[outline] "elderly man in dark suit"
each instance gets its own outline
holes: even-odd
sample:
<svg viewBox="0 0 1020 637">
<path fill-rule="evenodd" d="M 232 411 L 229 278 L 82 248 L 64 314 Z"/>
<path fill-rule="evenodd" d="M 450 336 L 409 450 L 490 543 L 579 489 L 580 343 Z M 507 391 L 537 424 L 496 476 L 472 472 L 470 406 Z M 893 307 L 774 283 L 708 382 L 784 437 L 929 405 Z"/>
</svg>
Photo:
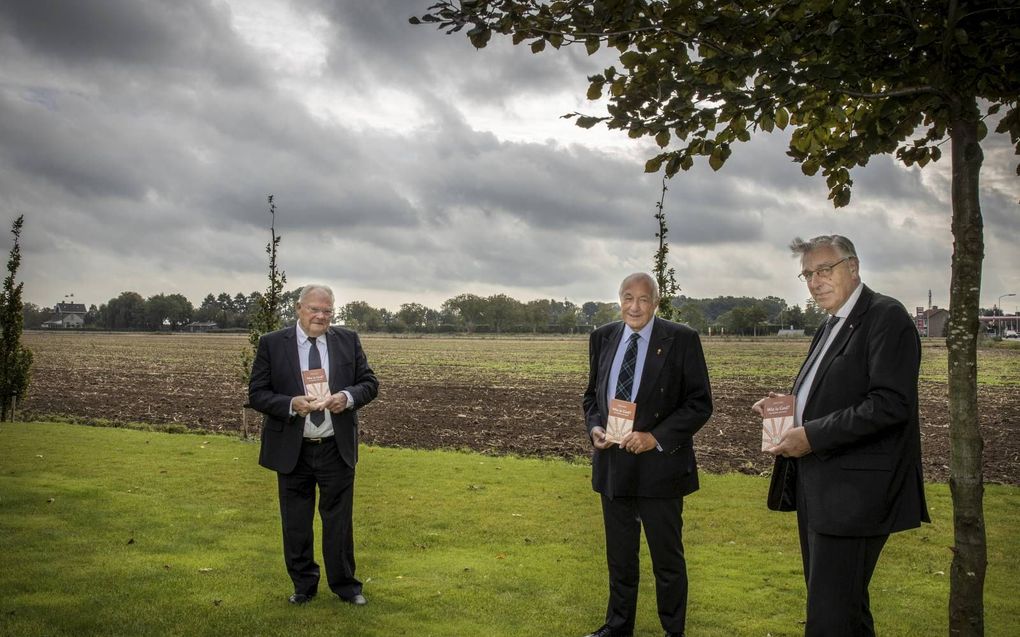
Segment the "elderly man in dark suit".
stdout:
<svg viewBox="0 0 1020 637">
<path fill-rule="evenodd" d="M 692 438 L 712 414 L 712 401 L 706 364 L 697 332 L 685 326 L 654 317 L 660 297 L 655 280 L 646 273 L 635 273 L 622 280 L 619 293 L 623 321 L 609 324 L 593 332 L 590 338 L 589 380 L 583 401 L 587 430 L 594 446 L 592 484 L 601 495 L 609 576 L 609 597 L 605 624 L 587 637 L 628 637 L 633 634 L 638 593 L 640 533 L 643 526 L 653 564 L 659 619 L 668 637 L 683 636 L 685 629 L 688 585 L 682 538 L 683 497 L 699 488 Z M 614 399 L 636 404 L 632 430 L 617 443 L 607 438 L 609 407 Z"/>
<path fill-rule="evenodd" d="M 335 296 L 326 285 L 308 285 L 302 289 L 296 307 L 298 324 L 267 334 L 260 339 L 250 378 L 249 404 L 264 415 L 259 464 L 277 472 L 285 562 L 295 590 L 288 600 L 293 604 L 304 604 L 316 596 L 320 575 L 319 565 L 315 562 L 313 526 L 317 486 L 319 494 L 319 511 L 323 526 L 322 551 L 330 590 L 344 601 L 357 605 L 366 604 L 361 582 L 356 578 L 352 521 L 354 480 L 358 451 L 358 409 L 377 397 L 378 382 L 366 359 L 358 336 L 350 330 L 331 326 Z M 329 386 L 325 395 L 315 396 L 304 387 L 303 372 L 322 368 Z"/>
<path fill-rule="evenodd" d="M 837 235 L 824 235 L 806 241 L 796 238 L 790 248 L 801 260 L 801 275 L 816 303 L 830 315 L 816 335 L 793 388 L 796 399 L 795 425 L 770 452 L 777 456 L 771 492 L 784 494 L 789 508 L 796 508 L 807 593 L 806 637 L 870 637 L 875 635 L 867 587 L 889 533 L 915 528 L 929 521 L 923 488 L 918 409 L 918 378 L 921 350 L 917 329 L 901 302 L 874 292 L 861 282 L 857 253 L 850 239 Z M 761 400 L 752 407 L 762 415 Z"/>
</svg>

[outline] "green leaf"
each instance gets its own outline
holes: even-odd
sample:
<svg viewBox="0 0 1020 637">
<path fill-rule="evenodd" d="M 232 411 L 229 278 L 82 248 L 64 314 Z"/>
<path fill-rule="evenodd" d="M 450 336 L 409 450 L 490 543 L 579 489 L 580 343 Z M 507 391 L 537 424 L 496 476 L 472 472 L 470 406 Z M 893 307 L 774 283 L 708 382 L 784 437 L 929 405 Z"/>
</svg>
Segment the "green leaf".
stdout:
<svg viewBox="0 0 1020 637">
<path fill-rule="evenodd" d="M 480 26 L 474 28 L 467 33 L 470 43 L 476 48 L 480 49 L 486 46 L 491 37 L 491 31 L 488 27 Z"/>
<path fill-rule="evenodd" d="M 725 160 L 723 157 L 722 147 L 716 147 L 712 152 L 709 158 L 709 164 L 714 171 L 718 171 L 723 165 Z"/>
<path fill-rule="evenodd" d="M 656 135 L 655 140 L 659 147 L 662 148 L 666 147 L 669 143 L 670 139 L 670 134 L 667 129 L 663 129 Z"/>
<path fill-rule="evenodd" d="M 600 41 L 598 37 L 595 36 L 591 36 L 586 39 L 585 43 L 585 47 L 588 55 L 592 55 L 599 50 L 600 46 Z"/>
<path fill-rule="evenodd" d="M 612 83 L 610 89 L 612 97 L 619 97 L 625 93 L 626 82 L 624 78 L 620 78 Z"/>
<path fill-rule="evenodd" d="M 533 42 L 530 46 L 532 53 L 538 53 L 544 50 L 545 46 L 545 39 L 540 39 Z"/>
<path fill-rule="evenodd" d="M 661 168 L 662 164 L 665 159 L 667 155 L 665 154 L 661 154 L 646 161 L 645 165 L 644 172 L 649 173 L 653 173 L 658 172 Z"/>
<path fill-rule="evenodd" d="M 638 65 L 645 56 L 637 51 L 628 51 L 620 56 L 620 61 L 623 66 L 629 69 Z"/>
<path fill-rule="evenodd" d="M 588 90 L 586 95 L 587 99 L 592 100 L 597 100 L 601 98 L 603 86 L 603 82 L 592 82 Z"/>
<path fill-rule="evenodd" d="M 819 163 L 815 160 L 811 159 L 802 163 L 801 166 L 802 173 L 808 176 L 814 176 L 817 172 L 819 168 Z"/>
<path fill-rule="evenodd" d="M 844 186 L 836 193 L 833 199 L 834 206 L 838 208 L 846 206 L 850 202 L 851 194 L 850 188 Z"/>
<path fill-rule="evenodd" d="M 988 132 L 987 126 L 984 121 L 979 121 L 977 125 L 977 141 L 981 141 L 987 136 Z"/>
<path fill-rule="evenodd" d="M 774 129 L 774 121 L 771 115 L 767 114 L 762 114 L 762 115 L 759 121 L 759 124 L 764 131 L 768 132 L 772 132 Z"/>
<path fill-rule="evenodd" d="M 776 124 L 781 130 L 785 130 L 785 129 L 789 122 L 789 115 L 788 111 L 784 108 L 779 108 L 775 114 L 775 118 Z"/>
</svg>

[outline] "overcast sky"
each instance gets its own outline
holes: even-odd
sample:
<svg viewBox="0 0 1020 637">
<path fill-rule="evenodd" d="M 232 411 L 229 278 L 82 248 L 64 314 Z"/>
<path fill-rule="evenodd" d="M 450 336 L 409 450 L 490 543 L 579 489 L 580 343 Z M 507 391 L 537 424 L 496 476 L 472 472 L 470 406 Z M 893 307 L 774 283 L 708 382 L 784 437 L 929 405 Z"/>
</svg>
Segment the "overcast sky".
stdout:
<svg viewBox="0 0 1020 637">
<path fill-rule="evenodd" d="M 74 2 L 11 0 L 0 5 L 0 249 L 10 250 L 9 221 L 24 212 L 22 275 L 25 301 L 50 306 L 72 293 L 75 301 L 99 305 L 127 289 L 144 295 L 181 292 L 197 305 L 210 292 L 248 293 L 266 288 L 267 194 L 274 194 L 287 289 L 315 280 L 333 285 L 340 303 L 357 299 L 394 310 L 403 302 L 419 302 L 435 307 L 454 295 L 507 293 L 519 299 L 612 300 L 623 275 L 651 268 L 661 176 L 642 173 L 654 146 L 617 132 L 581 129 L 558 116 L 575 110 L 603 115 L 603 105 L 585 101 L 586 76 L 614 62 L 604 54 L 588 57 L 578 46 L 536 55 L 501 38 L 476 52 L 463 35 L 445 36 L 430 27 L 408 25 L 431 1 L 133 0 Z M 786 135 L 762 135 L 739 146 L 718 174 L 703 164 L 669 181 L 665 205 L 670 231 L 671 261 L 684 294 L 696 297 L 723 295 L 778 296 L 798 305 L 808 296 L 786 246 L 794 235 L 845 234 L 857 243 L 864 279 L 872 288 L 898 297 L 910 309 L 928 302 L 948 307 L 951 249 L 948 158 L 920 172 L 880 156 L 854 174 L 853 203 L 837 212 L 828 201 L 823 177 L 808 178 L 785 156 Z M 1007 137 L 993 134 L 984 145 L 986 158 L 981 177 L 986 246 L 981 303 L 990 307 L 1001 293 L 1020 292 L 1020 183 Z M 1020 306 L 1020 295 L 1002 303 L 1009 312 Z"/>
</svg>

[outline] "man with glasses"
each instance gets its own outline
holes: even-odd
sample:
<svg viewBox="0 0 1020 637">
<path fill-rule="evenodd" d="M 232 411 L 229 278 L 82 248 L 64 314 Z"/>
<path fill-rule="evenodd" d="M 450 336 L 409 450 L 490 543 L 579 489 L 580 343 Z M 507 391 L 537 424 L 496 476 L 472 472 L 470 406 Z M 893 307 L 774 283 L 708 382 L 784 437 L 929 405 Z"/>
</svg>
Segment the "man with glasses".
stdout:
<svg viewBox="0 0 1020 637">
<path fill-rule="evenodd" d="M 360 580 L 356 579 L 352 522 L 354 478 L 358 452 L 357 410 L 376 397 L 379 385 L 354 331 L 331 326 L 335 298 L 329 286 L 314 284 L 303 287 L 296 305 L 298 324 L 261 336 L 253 365 L 249 387 L 249 405 L 264 414 L 259 464 L 277 472 L 285 563 L 295 589 L 288 602 L 295 604 L 310 602 L 317 592 L 321 572 L 314 558 L 313 520 L 318 486 L 319 510 L 323 530 L 322 551 L 329 588 L 344 601 L 358 606 L 366 603 Z M 305 383 L 325 382 L 322 393 L 313 391 Z"/>
<path fill-rule="evenodd" d="M 806 637 L 875 636 L 869 601 L 868 586 L 881 551 L 890 533 L 914 528 L 929 520 L 924 494 L 921 461 L 917 387 L 921 350 L 917 329 L 901 302 L 872 291 L 860 281 L 858 256 L 850 239 L 837 235 L 824 235 L 805 241 L 797 237 L 789 247 L 801 260 L 801 275 L 814 301 L 831 316 L 819 329 L 794 385 L 796 425 L 769 452 L 776 456 L 772 490 L 787 489 L 786 498 L 796 509 L 807 595 Z M 779 484 L 790 468 L 797 476 Z M 761 400 L 752 409 L 763 416 Z"/>
</svg>

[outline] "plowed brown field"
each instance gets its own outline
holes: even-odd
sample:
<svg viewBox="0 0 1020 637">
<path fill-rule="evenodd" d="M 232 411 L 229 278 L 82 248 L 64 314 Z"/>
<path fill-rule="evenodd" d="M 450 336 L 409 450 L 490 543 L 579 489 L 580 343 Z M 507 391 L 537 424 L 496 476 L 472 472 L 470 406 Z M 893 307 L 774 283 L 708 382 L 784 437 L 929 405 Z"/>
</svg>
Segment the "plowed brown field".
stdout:
<svg viewBox="0 0 1020 637">
<path fill-rule="evenodd" d="M 583 338 L 401 338 L 365 336 L 362 343 L 381 384 L 380 397 L 360 413 L 364 443 L 419 448 L 464 448 L 486 453 L 570 457 L 586 456 L 590 451 L 582 427 L 580 400 L 587 378 L 587 340 Z M 56 415 L 87 420 L 176 424 L 191 429 L 241 432 L 246 421 L 250 436 L 258 433 L 259 416 L 242 408 L 246 395 L 237 361 L 247 342 L 244 335 L 186 335 L 29 332 L 23 339 L 35 354 L 32 386 L 19 414 L 23 419 Z M 771 458 L 760 451 L 760 423 L 750 411 L 750 404 L 770 390 L 786 390 L 807 350 L 808 341 L 704 340 L 715 401 L 715 414 L 695 439 L 700 467 L 715 472 L 761 473 L 771 467 Z M 985 443 L 985 478 L 989 481 L 1020 485 L 1020 350 L 981 349 L 979 355 L 980 422 Z M 927 480 L 947 481 L 949 460 L 948 408 L 945 347 L 935 342 L 925 345 L 920 386 L 924 469 Z"/>
</svg>

